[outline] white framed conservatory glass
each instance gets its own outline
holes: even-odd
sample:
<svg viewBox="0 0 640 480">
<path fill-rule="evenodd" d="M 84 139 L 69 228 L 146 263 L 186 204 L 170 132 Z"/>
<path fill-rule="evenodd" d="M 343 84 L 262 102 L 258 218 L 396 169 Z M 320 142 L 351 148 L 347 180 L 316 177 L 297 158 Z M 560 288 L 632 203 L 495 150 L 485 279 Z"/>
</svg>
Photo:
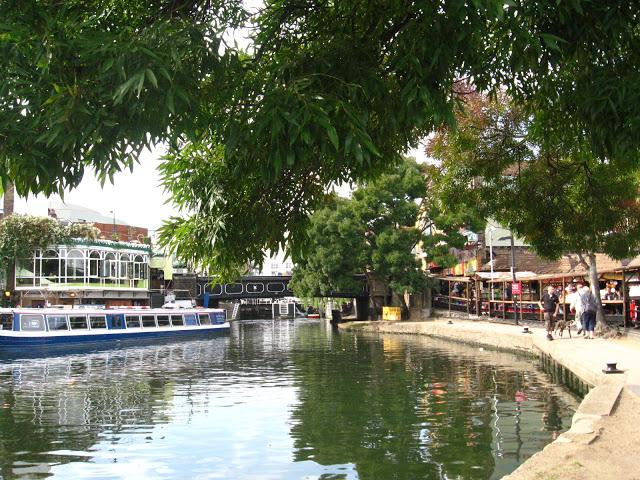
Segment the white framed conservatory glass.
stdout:
<svg viewBox="0 0 640 480">
<path fill-rule="evenodd" d="M 144 289 L 148 288 L 149 268 L 149 255 L 130 251 L 123 252 L 110 249 L 104 249 L 94 246 L 61 246 L 35 250 L 32 258 L 16 259 L 16 289 L 60 287 L 70 286 L 77 287 L 110 287 Z"/>
</svg>

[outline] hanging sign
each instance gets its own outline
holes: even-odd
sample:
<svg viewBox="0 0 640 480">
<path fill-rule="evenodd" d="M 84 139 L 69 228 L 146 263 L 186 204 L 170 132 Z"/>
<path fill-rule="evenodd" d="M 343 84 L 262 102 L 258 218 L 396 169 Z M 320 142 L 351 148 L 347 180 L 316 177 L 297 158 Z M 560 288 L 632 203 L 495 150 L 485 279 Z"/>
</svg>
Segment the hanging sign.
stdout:
<svg viewBox="0 0 640 480">
<path fill-rule="evenodd" d="M 513 282 L 512 285 L 512 294 L 515 295 L 521 295 L 522 293 L 522 283 L 520 282 Z"/>
</svg>

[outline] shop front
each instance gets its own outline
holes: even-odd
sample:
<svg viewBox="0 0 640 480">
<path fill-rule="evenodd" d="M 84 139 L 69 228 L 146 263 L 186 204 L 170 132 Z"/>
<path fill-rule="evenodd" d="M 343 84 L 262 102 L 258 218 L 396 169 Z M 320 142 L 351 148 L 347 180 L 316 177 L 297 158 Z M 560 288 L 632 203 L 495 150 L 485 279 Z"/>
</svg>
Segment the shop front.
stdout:
<svg viewBox="0 0 640 480">
<path fill-rule="evenodd" d="M 570 307 L 579 285 L 589 282 L 586 271 L 579 274 L 552 273 L 540 274 L 533 272 L 517 272 L 515 283 L 510 272 L 476 272 L 472 277 L 440 277 L 439 291 L 434 296 L 433 305 L 435 309 L 444 310 L 448 312 L 463 312 L 471 315 L 512 322 L 521 321 L 543 321 L 543 313 L 539 306 L 541 295 L 549 286 L 553 287 L 560 301 L 558 316 L 567 321 L 573 321 L 575 317 Z M 626 328 L 640 326 L 640 267 L 626 270 L 604 272 L 600 274 L 599 288 L 601 300 L 608 323 Z"/>
</svg>

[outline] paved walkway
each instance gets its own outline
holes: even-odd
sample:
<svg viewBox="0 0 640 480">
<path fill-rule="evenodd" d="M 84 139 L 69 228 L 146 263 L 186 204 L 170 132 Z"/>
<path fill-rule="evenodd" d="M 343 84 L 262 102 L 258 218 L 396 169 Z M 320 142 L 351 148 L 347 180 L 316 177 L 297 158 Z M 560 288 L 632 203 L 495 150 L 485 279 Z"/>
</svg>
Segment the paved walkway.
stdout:
<svg viewBox="0 0 640 480">
<path fill-rule="evenodd" d="M 510 480 L 557 479 L 640 479 L 640 463 L 633 454 L 640 444 L 640 338 L 633 336 L 610 339 L 585 340 L 573 331 L 571 340 L 565 330 L 563 337 L 549 341 L 543 328 L 529 326 L 530 333 L 523 333 L 523 327 L 476 320 L 437 318 L 433 320 L 414 322 L 354 322 L 340 327 L 383 333 L 401 333 L 430 335 L 483 346 L 528 352 L 537 355 L 546 354 L 594 387 L 585 397 L 574 416 L 571 429 L 526 462 L 506 478 Z M 602 371 L 611 362 L 616 362 L 622 374 L 606 374 Z"/>
</svg>

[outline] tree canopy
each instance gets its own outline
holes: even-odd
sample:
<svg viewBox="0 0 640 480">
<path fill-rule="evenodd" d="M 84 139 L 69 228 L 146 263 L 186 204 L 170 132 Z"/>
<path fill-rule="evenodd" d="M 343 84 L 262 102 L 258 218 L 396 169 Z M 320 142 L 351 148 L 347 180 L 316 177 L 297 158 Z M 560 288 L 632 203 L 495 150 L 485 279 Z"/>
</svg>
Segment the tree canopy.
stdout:
<svg viewBox="0 0 640 480">
<path fill-rule="evenodd" d="M 234 10 L 233 2 L 203 2 L 156 0 L 147 1 L 89 0 L 1 0 L 3 15 L 0 28 L 0 177 L 13 181 L 19 194 L 60 192 L 78 185 L 87 167 L 93 167 L 104 180 L 123 168 L 132 167 L 143 148 L 193 133 L 199 111 L 205 108 L 202 86 L 205 78 L 216 77 L 221 61 L 218 51 L 220 29 L 226 29 Z M 216 3 L 225 4 L 224 13 Z"/>
<path fill-rule="evenodd" d="M 640 188 L 640 170 L 623 167 L 607 158 L 601 159 L 588 141 L 575 138 L 565 142 L 562 136 L 536 128 L 534 116 L 501 93 L 492 99 L 469 90 L 464 97 L 465 107 L 458 110 L 457 129 L 442 130 L 430 140 L 428 152 L 441 162 L 439 180 L 442 201 L 449 206 L 473 208 L 486 218 L 494 218 L 528 241 L 542 257 L 556 258 L 566 253 L 582 254 L 590 271 L 594 292 L 600 299 L 595 253 L 605 253 L 620 260 L 640 253 L 640 204 L 637 199 Z"/>
<path fill-rule="evenodd" d="M 296 295 L 303 297 L 323 296 L 333 291 L 352 291 L 357 284 L 353 278 L 355 274 L 366 274 L 371 287 L 374 278 L 400 296 L 406 291 L 413 292 L 424 286 L 425 277 L 414 251 L 422 236 L 422 230 L 418 227 L 419 201 L 425 196 L 426 188 L 425 182 L 415 161 L 406 160 L 396 168 L 385 173 L 375 180 L 361 186 L 354 191 L 351 199 L 337 199 L 334 204 L 318 211 L 312 215 L 308 233 L 310 243 L 307 253 L 294 257 L 295 268 L 290 286 Z"/>
<path fill-rule="evenodd" d="M 624 169 L 607 159 L 600 159 L 586 142 L 573 141 L 565 143 L 549 134 L 540 135 L 534 128 L 534 121 L 526 110 L 514 104 L 504 94 L 493 99 L 471 92 L 466 98 L 466 108 L 459 110 L 457 129 L 441 130 L 430 142 L 428 152 L 441 162 L 440 189 L 443 201 L 449 205 L 465 204 L 467 208 L 475 208 L 482 216 L 495 218 L 529 241 L 539 254 L 553 259 L 566 252 L 604 252 L 615 258 L 626 258 L 640 250 L 640 205 L 637 201 L 640 184 L 639 170 Z"/>
<path fill-rule="evenodd" d="M 365 225 L 358 221 L 351 200 L 337 197 L 328 205 L 314 212 L 311 216 L 307 233 L 309 240 L 309 249 L 304 255 L 296 256 L 292 278 L 288 286 L 299 298 L 327 297 L 336 292 L 358 292 L 361 288 L 361 283 L 356 280 L 355 275 L 365 273 L 370 254 L 367 242 Z"/>
<path fill-rule="evenodd" d="M 284 245 L 304 237 L 307 213 L 322 203 L 327 186 L 372 178 L 433 130 L 453 123 L 459 80 L 469 78 L 480 91 L 507 90 L 517 102 L 526 102 L 535 113 L 532 127 L 552 132 L 565 144 L 577 138 L 595 154 L 623 167 L 637 164 L 640 141 L 639 0 L 595 1 L 453 0 L 438 2 L 399 2 L 377 1 L 330 2 L 274 0 L 252 10 L 239 1 L 211 0 L 1 0 L 3 16 L 0 26 L 0 177 L 14 181 L 18 193 L 51 192 L 77 185 L 87 167 L 95 168 L 103 178 L 133 165 L 143 147 L 165 141 L 170 146 L 167 169 L 177 176 L 188 156 L 216 178 L 199 191 L 186 181 L 169 188 L 185 216 L 167 223 L 163 238 L 191 242 L 183 249 L 188 256 L 225 271 L 239 266 L 262 249 Z M 233 31 L 246 33 L 249 41 L 243 47 L 229 41 Z M 209 167 L 211 150 L 217 152 L 214 166 Z"/>
<path fill-rule="evenodd" d="M 371 289 L 374 281 L 379 281 L 399 297 L 406 292 L 412 293 L 421 290 L 426 284 L 426 277 L 421 260 L 447 267 L 455 263 L 455 259 L 450 253 L 450 248 L 463 246 L 467 239 L 459 232 L 462 227 L 470 225 L 468 216 L 442 212 L 438 208 L 439 202 L 431 196 L 434 192 L 428 185 L 422 171 L 426 168 L 407 158 L 399 165 L 357 188 L 350 199 L 337 198 L 330 204 L 311 215 L 310 226 L 307 232 L 309 247 L 302 254 L 294 256 L 295 266 L 290 286 L 297 296 L 304 297 L 325 296 L 332 292 L 350 292 L 358 290 L 355 274 L 366 274 Z M 416 255 L 419 246 L 423 258 Z"/>
</svg>

